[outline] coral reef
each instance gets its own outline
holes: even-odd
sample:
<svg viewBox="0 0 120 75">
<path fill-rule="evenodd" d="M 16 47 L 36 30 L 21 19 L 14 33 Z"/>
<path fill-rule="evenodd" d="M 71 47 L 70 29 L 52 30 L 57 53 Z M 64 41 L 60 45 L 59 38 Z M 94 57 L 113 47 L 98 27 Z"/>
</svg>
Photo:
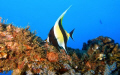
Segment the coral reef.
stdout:
<svg viewBox="0 0 120 75">
<path fill-rule="evenodd" d="M 111 71 L 114 71 L 116 68 L 117 70 L 116 63 L 115 61 L 113 64 L 109 66 L 107 63 L 105 67 L 104 75 L 109 75 L 113 72 Z"/>
<path fill-rule="evenodd" d="M 20 28 L 16 27 L 11 24 L 6 24 L 0 23 L 0 67 L 0 72 L 13 70 L 13 71 L 12 75 L 32 75 L 36 74 L 41 75 L 43 74 L 48 75 L 90 75 L 102 75 L 119 74 L 120 64 L 120 47 L 118 43 L 114 43 L 114 40 L 108 37 L 99 36 L 101 37 L 99 37 L 88 41 L 88 43 L 83 43 L 83 47 L 82 50 L 76 49 L 75 49 L 68 47 L 68 56 L 62 48 L 59 52 L 52 44 L 45 42 L 41 38 L 36 36 L 34 31 L 34 33 L 32 33 L 30 32 L 29 27 L 25 28 Z"/>
<path fill-rule="evenodd" d="M 88 41 L 88 44 L 84 43 L 83 45 L 83 49 L 82 47 L 83 51 L 84 49 L 88 52 L 85 53 L 88 55 L 87 58 L 84 58 L 84 54 L 82 58 L 84 59 L 83 60 L 87 61 L 83 63 L 85 63 L 85 69 L 88 68 L 86 69 L 90 70 L 92 69 L 95 73 L 96 75 L 100 74 L 105 75 L 109 75 L 115 71 L 113 71 L 111 70 L 113 67 L 114 66 L 116 71 L 120 72 L 119 71 L 120 63 L 119 64 L 119 59 L 118 59 L 120 56 L 120 52 L 119 50 L 120 48 L 118 43 L 114 43 L 114 40 L 108 37 L 99 36 L 98 38 L 94 39 Z M 109 68 L 111 71 L 112 72 L 107 73 L 107 69 Z M 107 65 L 112 65 L 112 68 L 108 67 L 106 67 L 106 65 L 109 66 Z M 116 66 L 118 67 L 115 67 Z"/>
</svg>

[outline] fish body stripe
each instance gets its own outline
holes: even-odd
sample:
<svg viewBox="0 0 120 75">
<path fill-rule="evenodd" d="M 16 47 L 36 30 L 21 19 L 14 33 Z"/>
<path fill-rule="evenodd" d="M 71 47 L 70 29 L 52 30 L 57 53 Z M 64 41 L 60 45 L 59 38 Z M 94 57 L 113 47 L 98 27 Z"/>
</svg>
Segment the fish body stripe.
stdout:
<svg viewBox="0 0 120 75">
<path fill-rule="evenodd" d="M 65 31 L 62 26 L 62 20 L 60 19 L 58 24 L 60 29 L 63 36 L 63 43 L 64 41 L 65 48 L 66 50 L 67 39 L 68 41 L 67 36 L 67 35 Z"/>
<path fill-rule="evenodd" d="M 49 33 L 48 37 L 50 38 L 48 39 L 51 44 L 53 44 L 57 49 L 58 47 L 59 46 L 56 38 L 54 34 L 54 28 L 53 26 Z"/>
</svg>

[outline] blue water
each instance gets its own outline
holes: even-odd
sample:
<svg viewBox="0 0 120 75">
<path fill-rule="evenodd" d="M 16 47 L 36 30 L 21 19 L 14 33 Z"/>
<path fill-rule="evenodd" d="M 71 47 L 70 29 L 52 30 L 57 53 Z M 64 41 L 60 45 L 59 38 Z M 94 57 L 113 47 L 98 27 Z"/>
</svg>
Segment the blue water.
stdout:
<svg viewBox="0 0 120 75">
<path fill-rule="evenodd" d="M 55 23 L 58 17 L 71 5 L 73 5 L 72 6 L 65 15 L 63 19 L 63 26 L 66 31 L 69 32 L 74 28 L 75 28 L 74 34 L 73 35 L 74 41 L 70 38 L 67 44 L 68 47 L 77 48 L 81 49 L 83 44 L 83 42 L 87 42 L 90 39 L 97 38 L 95 37 L 102 36 L 106 36 L 110 37 L 115 40 L 116 43 L 120 43 L 120 4 L 120 0 L 0 0 L 0 17 L 2 17 L 6 19 L 8 19 L 7 23 L 11 23 L 15 25 L 16 26 L 25 28 L 27 25 L 28 23 L 30 27 L 31 32 L 36 30 L 38 36 L 39 36 L 44 40 L 46 39 L 49 32 L 49 31 Z"/>
<path fill-rule="evenodd" d="M 6 72 L 0 73 L 0 75 L 11 75 L 13 71 L 8 71 L 10 72 Z"/>
</svg>

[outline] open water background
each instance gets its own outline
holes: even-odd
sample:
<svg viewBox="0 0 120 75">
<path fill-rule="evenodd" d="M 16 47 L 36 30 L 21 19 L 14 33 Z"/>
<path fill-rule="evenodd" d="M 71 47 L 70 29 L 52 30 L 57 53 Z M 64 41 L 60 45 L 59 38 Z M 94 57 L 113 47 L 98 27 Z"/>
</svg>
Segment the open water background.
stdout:
<svg viewBox="0 0 120 75">
<path fill-rule="evenodd" d="M 73 37 L 75 41 L 72 41 L 71 37 L 68 41 L 67 46 L 69 47 L 82 49 L 83 42 L 87 42 L 89 39 L 93 39 L 99 36 L 106 36 L 110 37 L 115 40 L 116 43 L 120 43 L 120 0 L 0 0 L 0 17 L 4 18 L 6 20 L 8 19 L 7 23 L 11 23 L 16 26 L 25 28 L 29 24 L 31 32 L 36 30 L 37 34 L 37 36 L 39 36 L 44 40 L 46 39 L 49 32 L 52 27 L 55 23 L 59 16 L 71 5 L 73 5 L 72 6 L 65 15 L 63 19 L 63 26 L 66 31 L 69 32 L 74 28 L 75 28 L 75 30 L 73 36 Z M 4 73 L 0 73 L 0 75 L 7 75 Z M 6 74 L 9 75 L 11 74 L 11 70 L 10 72 Z"/>
</svg>

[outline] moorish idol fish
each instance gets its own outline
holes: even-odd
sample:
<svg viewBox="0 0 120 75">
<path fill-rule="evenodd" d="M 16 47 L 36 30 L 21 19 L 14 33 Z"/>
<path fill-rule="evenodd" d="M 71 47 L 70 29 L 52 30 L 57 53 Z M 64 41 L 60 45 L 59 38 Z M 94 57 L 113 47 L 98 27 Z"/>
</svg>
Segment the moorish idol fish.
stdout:
<svg viewBox="0 0 120 75">
<path fill-rule="evenodd" d="M 64 16 L 67 11 L 71 6 L 66 10 L 62 13 L 62 14 L 57 20 L 55 23 L 55 24 L 51 29 L 48 35 L 48 39 L 47 37 L 46 41 L 52 44 L 54 45 L 52 46 L 55 46 L 59 51 L 60 46 L 61 48 L 62 46 L 65 51 L 67 55 L 67 45 L 66 47 L 67 43 L 67 42 L 70 36 L 73 40 L 72 34 L 73 36 L 74 29 L 69 33 L 67 33 L 66 29 L 65 31 L 62 25 L 62 21 Z"/>
</svg>

